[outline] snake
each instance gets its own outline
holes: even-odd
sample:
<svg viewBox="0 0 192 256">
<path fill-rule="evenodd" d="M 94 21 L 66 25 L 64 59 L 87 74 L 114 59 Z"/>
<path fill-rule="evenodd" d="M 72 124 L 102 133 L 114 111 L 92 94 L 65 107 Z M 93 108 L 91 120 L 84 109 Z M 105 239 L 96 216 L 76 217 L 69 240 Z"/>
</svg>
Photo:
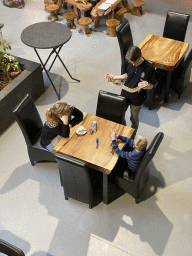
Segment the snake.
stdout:
<svg viewBox="0 0 192 256">
<path fill-rule="evenodd" d="M 112 83 L 116 85 L 121 87 L 123 89 L 131 93 L 139 92 L 143 87 L 142 86 L 142 88 L 138 86 L 135 88 L 131 88 L 127 87 L 113 79 L 112 76 L 109 75 L 110 78 Z M 144 87 L 148 86 L 148 81 L 146 86 L 144 86 Z"/>
</svg>

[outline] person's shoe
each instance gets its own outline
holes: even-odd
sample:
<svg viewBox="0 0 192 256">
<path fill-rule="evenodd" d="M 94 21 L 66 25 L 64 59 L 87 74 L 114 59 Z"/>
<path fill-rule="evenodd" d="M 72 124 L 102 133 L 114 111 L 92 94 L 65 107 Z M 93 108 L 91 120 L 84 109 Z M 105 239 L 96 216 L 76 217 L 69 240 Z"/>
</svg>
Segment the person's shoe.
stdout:
<svg viewBox="0 0 192 256">
<path fill-rule="evenodd" d="M 0 23 L 0 29 L 5 25 L 2 23 Z"/>
</svg>

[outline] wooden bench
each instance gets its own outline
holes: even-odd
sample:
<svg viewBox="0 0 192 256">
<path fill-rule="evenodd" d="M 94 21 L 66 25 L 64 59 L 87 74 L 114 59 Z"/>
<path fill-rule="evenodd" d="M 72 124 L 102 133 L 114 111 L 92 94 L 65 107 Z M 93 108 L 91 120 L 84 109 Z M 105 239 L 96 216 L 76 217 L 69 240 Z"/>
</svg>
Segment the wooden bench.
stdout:
<svg viewBox="0 0 192 256">
<path fill-rule="evenodd" d="M 116 28 L 120 23 L 120 21 L 116 19 L 108 19 L 106 22 L 107 28 L 107 32 L 106 30 L 105 34 L 108 34 L 112 37 L 116 37 Z"/>
<path fill-rule="evenodd" d="M 127 14 L 127 8 L 123 7 L 116 12 L 117 19 L 121 22 L 124 20 L 124 16 L 123 16 L 126 12 Z"/>
<path fill-rule="evenodd" d="M 76 25 L 74 24 L 74 20 L 77 16 L 75 13 L 71 12 L 63 14 L 63 16 L 67 21 L 67 26 L 69 29 L 74 28 L 72 29 L 76 29 Z"/>
<path fill-rule="evenodd" d="M 140 0 L 135 0 L 132 2 L 133 6 L 131 13 L 133 15 L 139 16 L 143 15 L 142 5 L 143 6 L 145 4 L 144 1 Z"/>
<path fill-rule="evenodd" d="M 58 20 L 58 14 L 59 6 L 55 4 L 51 4 L 46 7 L 46 8 L 49 13 L 50 11 L 50 16 L 49 14 L 48 19 L 52 19 L 50 20 L 53 21 L 53 22 Z"/>
<path fill-rule="evenodd" d="M 91 31 L 89 27 L 89 23 L 90 25 L 92 23 L 92 19 L 89 17 L 83 17 L 79 19 L 78 22 L 79 24 L 83 26 L 81 29 L 84 35 L 91 33 Z"/>
</svg>

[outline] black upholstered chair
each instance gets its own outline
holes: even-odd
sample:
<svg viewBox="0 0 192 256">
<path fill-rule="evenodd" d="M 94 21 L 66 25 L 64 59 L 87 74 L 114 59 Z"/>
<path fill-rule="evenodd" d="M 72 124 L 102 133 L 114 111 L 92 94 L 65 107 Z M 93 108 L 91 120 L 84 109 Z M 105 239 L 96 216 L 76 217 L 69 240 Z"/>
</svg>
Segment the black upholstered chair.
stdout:
<svg viewBox="0 0 192 256">
<path fill-rule="evenodd" d="M 24 252 L 20 249 L 9 243 L 1 239 L 0 240 L 0 253 L 3 253 L 3 255 L 12 256 L 25 256 Z"/>
<path fill-rule="evenodd" d="M 189 53 L 183 62 L 179 65 L 178 66 L 173 72 L 171 78 L 171 88 L 178 94 L 178 98 L 180 98 L 180 96 L 186 88 L 188 86 L 190 78 L 192 65 L 192 51 L 191 49 Z"/>
<path fill-rule="evenodd" d="M 40 145 L 40 137 L 43 125 L 43 124 L 37 109 L 30 95 L 28 93 L 24 98 L 19 104 L 13 111 L 15 118 L 17 122 L 20 127 L 25 139 L 27 145 L 29 158 L 32 165 L 33 165 L 37 162 L 45 161 L 56 162 L 56 161 L 53 154 L 49 151 Z"/>
<path fill-rule="evenodd" d="M 116 33 L 119 44 L 121 55 L 121 74 L 124 74 L 125 72 L 125 56 L 129 48 L 129 47 L 133 46 L 133 41 L 132 34 L 131 30 L 130 25 L 127 19 L 124 19 L 124 20 L 121 24 L 116 31 Z"/>
<path fill-rule="evenodd" d="M 181 13 L 177 13 L 172 11 L 168 11 L 167 14 L 165 23 L 164 28 L 163 37 L 164 37 L 176 40 L 183 41 L 185 40 L 185 37 L 190 15 Z"/>
<path fill-rule="evenodd" d="M 65 154 L 56 153 L 55 156 L 57 162 L 59 166 L 59 170 L 60 176 L 61 186 L 63 186 L 65 199 L 67 200 L 70 198 L 74 199 L 81 202 L 89 204 L 89 208 L 91 209 L 94 205 L 94 197 L 96 189 L 94 189 L 94 185 L 98 185 L 98 182 L 96 181 L 95 172 L 99 173 L 98 174 L 98 178 L 102 180 L 102 173 L 100 173 L 94 170 L 88 168 L 84 162 L 69 156 L 63 155 Z"/>
<path fill-rule="evenodd" d="M 98 116 L 117 123 L 122 124 L 124 123 L 124 119 L 125 111 L 126 101 L 125 97 L 112 93 L 100 90 L 99 92 L 97 106 L 96 112 L 96 116 Z"/>
<path fill-rule="evenodd" d="M 148 166 L 150 162 L 154 156 L 164 136 L 163 132 L 159 132 L 154 138 L 148 148 L 142 160 L 141 161 L 137 171 L 135 175 L 134 176 L 130 174 L 130 171 L 126 170 L 119 173 L 123 173 L 123 175 L 119 176 L 115 176 L 114 181 L 116 185 L 131 195 L 135 198 L 135 202 L 138 203 L 141 201 L 141 197 L 143 193 L 145 188 L 146 188 L 149 177 L 149 170 Z"/>
</svg>

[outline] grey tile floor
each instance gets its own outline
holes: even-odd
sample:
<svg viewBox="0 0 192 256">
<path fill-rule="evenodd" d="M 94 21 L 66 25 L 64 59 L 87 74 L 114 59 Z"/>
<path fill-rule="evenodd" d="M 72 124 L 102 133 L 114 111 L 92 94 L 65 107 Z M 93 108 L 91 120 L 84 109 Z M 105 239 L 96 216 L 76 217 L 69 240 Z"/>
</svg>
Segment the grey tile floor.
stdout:
<svg viewBox="0 0 192 256">
<path fill-rule="evenodd" d="M 151 111 L 144 107 L 140 115 L 140 125 L 138 133 L 144 135 L 150 142 L 157 132 L 162 131 L 166 135 L 153 161 L 146 196 L 146 200 L 137 205 L 132 197 L 126 194 L 107 206 L 102 203 L 91 210 L 85 204 L 72 200 L 65 201 L 59 178 L 58 167 L 56 163 L 39 163 L 32 167 L 29 162 L 25 141 L 16 122 L 0 137 L 0 237 L 22 249 L 27 256 L 46 256 L 125 255 L 151 256 L 156 255 L 192 255 L 191 241 L 192 236 L 192 113 L 191 82 L 179 101 L 177 95 L 171 91 L 170 101 Z M 106 30 L 105 19 L 102 19 L 101 27 L 88 36 L 79 33 L 79 24 L 76 30 L 72 30 L 73 38 L 62 48 L 61 56 L 73 76 L 81 80 L 80 83 L 73 82 L 57 60 L 51 74 L 57 89 L 61 91 L 61 99 L 78 107 L 83 111 L 95 114 L 98 93 L 100 89 L 120 94 L 120 89 L 109 83 L 104 79 L 107 72 L 120 74 L 120 53 L 117 38 L 111 38 L 102 32 Z M 48 14 L 44 11 L 43 1 L 35 0 L 28 0 L 23 10 L 7 8 L 0 2 L 0 22 L 6 24 L 2 30 L 4 38 L 12 45 L 11 54 L 38 62 L 37 57 L 33 49 L 26 46 L 20 41 L 20 34 L 25 27 L 36 22 L 47 21 Z M 164 0 L 150 1 L 146 0 L 144 7 L 145 14 L 141 17 L 126 15 L 130 22 L 135 46 L 141 42 L 148 33 L 162 35 L 166 13 L 170 10 L 188 13 L 192 15 L 192 2 Z M 35 103 L 44 121 L 46 109 L 58 100 L 45 74 L 44 78 L 47 90 Z M 192 24 L 190 19 L 186 38 L 186 42 L 192 43 Z M 41 50 L 40 55 L 45 60 L 49 50 Z M 126 114 L 127 125 L 130 125 L 129 116 L 129 110 Z M 67 24 L 60 15 L 59 23 Z"/>
</svg>

